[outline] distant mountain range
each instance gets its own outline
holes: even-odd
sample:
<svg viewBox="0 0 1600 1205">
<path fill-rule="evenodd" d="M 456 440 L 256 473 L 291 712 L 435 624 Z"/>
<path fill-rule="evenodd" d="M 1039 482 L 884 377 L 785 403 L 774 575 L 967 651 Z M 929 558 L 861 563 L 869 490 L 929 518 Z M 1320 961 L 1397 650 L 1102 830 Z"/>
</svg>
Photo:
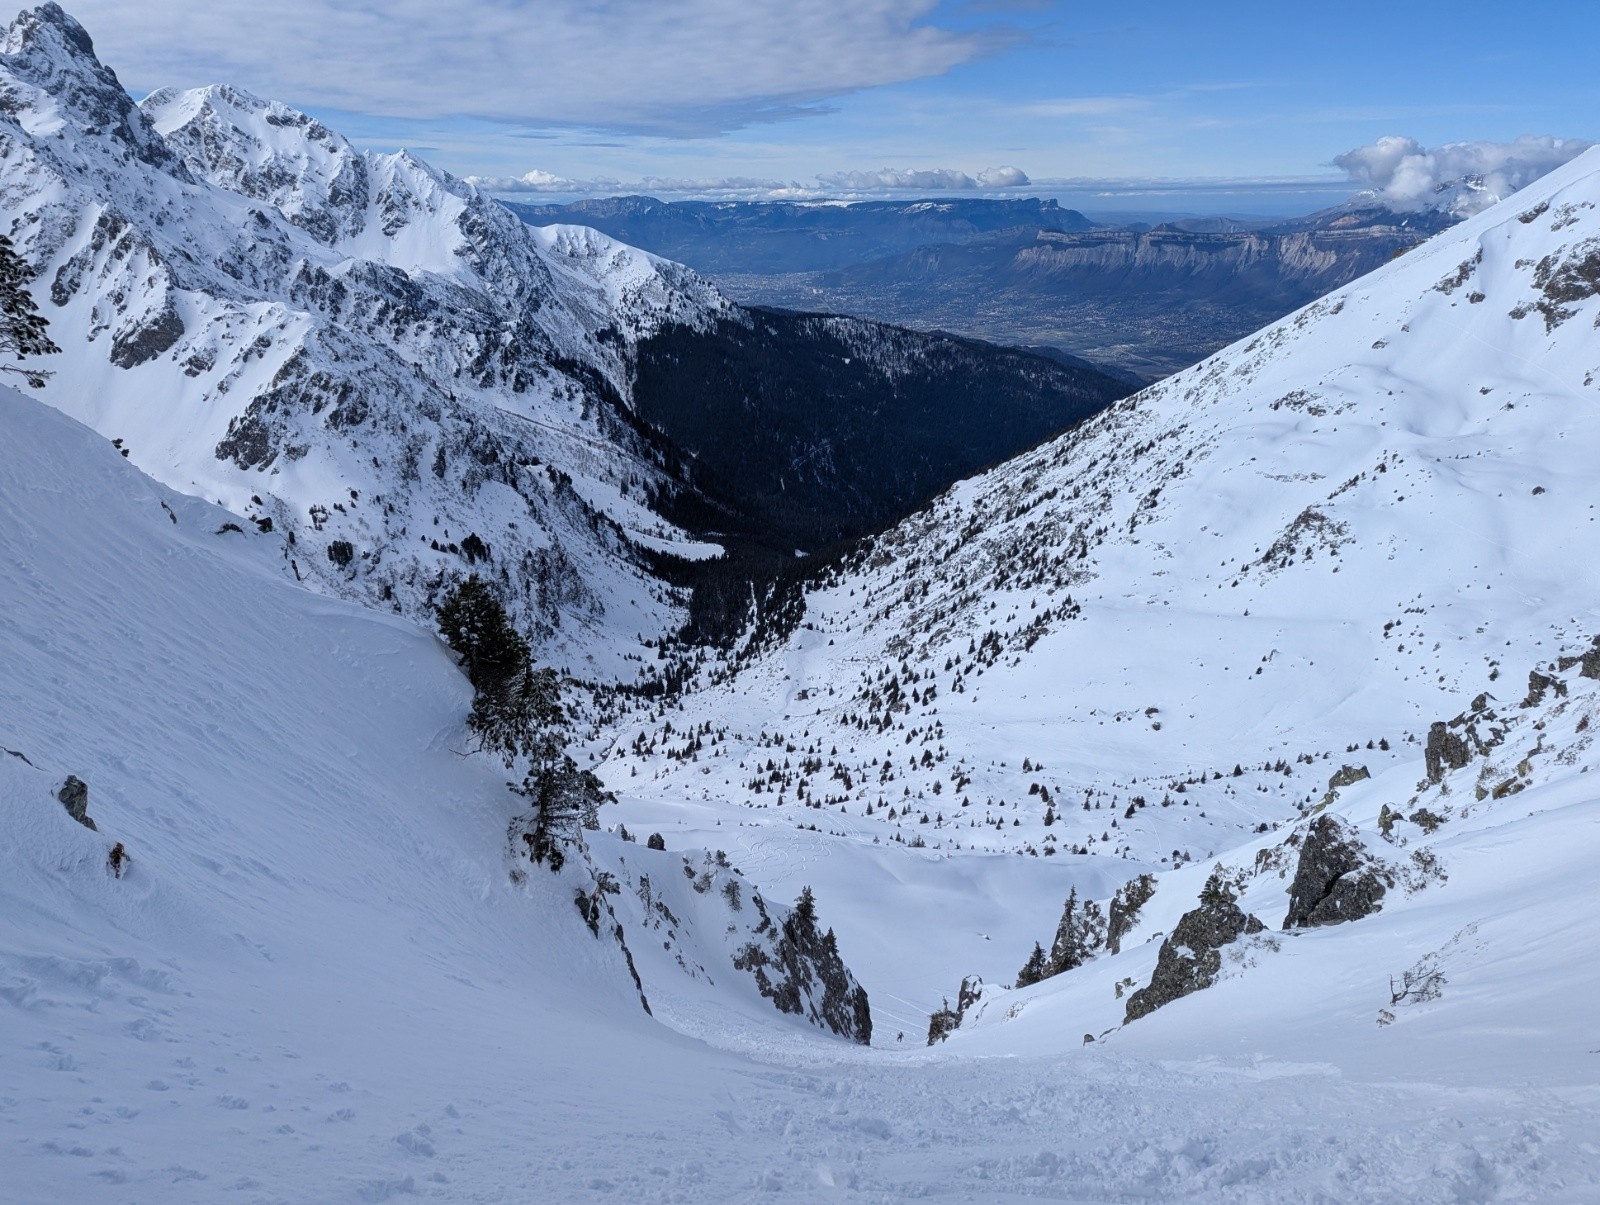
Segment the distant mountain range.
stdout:
<svg viewBox="0 0 1600 1205">
<path fill-rule="evenodd" d="M 1371 203 L 1347 205 L 1292 221 L 1260 222 L 1223 218 L 1185 219 L 1162 225 L 1107 226 L 1044 199 L 806 204 L 671 202 L 629 197 L 556 206 L 511 205 L 526 221 L 577 221 L 712 275 L 723 290 L 742 303 L 841 313 L 1023 346 L 1049 347 L 1145 380 L 1167 375 L 1385 263 L 1456 220 L 1443 212 L 1398 214 Z"/>
<path fill-rule="evenodd" d="M 959 243 L 1014 230 L 1087 231 L 1097 226 L 1082 214 L 1059 206 L 1055 201 L 1030 198 L 1013 200 L 969 199 L 911 201 L 868 201 L 847 203 L 661 201 L 647 196 L 625 196 L 546 206 L 506 201 L 507 207 L 533 225 L 568 223 L 593 227 L 622 241 L 713 275 L 808 273 L 846 268 L 932 244 Z"/>
</svg>

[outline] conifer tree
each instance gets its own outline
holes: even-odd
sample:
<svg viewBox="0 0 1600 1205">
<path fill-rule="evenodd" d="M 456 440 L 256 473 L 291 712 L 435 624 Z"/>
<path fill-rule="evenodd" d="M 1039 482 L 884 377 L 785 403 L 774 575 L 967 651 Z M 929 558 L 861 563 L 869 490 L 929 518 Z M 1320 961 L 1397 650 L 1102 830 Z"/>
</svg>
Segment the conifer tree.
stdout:
<svg viewBox="0 0 1600 1205">
<path fill-rule="evenodd" d="M 1016 987 L 1020 988 L 1036 984 L 1047 976 L 1047 957 L 1042 945 L 1036 942 L 1032 952 L 1027 961 L 1017 976 Z"/>
<path fill-rule="evenodd" d="M 1054 975 L 1082 964 L 1083 956 L 1079 947 L 1076 918 L 1077 902 L 1076 889 L 1074 885 L 1065 904 L 1049 956 L 1046 971 L 1046 975 Z"/>
<path fill-rule="evenodd" d="M 1075 886 L 1071 891 L 1064 907 L 1046 967 L 1046 978 L 1080 966 L 1091 958 L 1104 943 L 1106 935 L 1106 921 L 1099 905 L 1091 900 L 1078 904 Z"/>
<path fill-rule="evenodd" d="M 793 908 L 792 916 L 797 925 L 804 931 L 814 930 L 816 922 L 816 912 L 814 895 L 809 885 L 803 887 L 800 895 L 797 899 Z"/>
<path fill-rule="evenodd" d="M 1225 909 L 1234 904 L 1239 897 L 1225 878 L 1223 869 L 1219 863 L 1206 881 L 1199 894 L 1199 900 L 1202 906 L 1214 909 Z"/>
<path fill-rule="evenodd" d="M 499 601 L 478 575 L 473 574 L 457 585 L 438 608 L 439 629 L 446 641 L 461 659 L 461 666 L 476 690 L 490 692 L 504 689 L 529 668 L 532 660 L 527 643 L 516 630 Z"/>
<path fill-rule="evenodd" d="M 513 791 L 532 801 L 532 826 L 522 836 L 533 859 L 559 870 L 565 859 L 564 849 L 581 844 L 581 830 L 598 828 L 598 807 L 615 798 L 592 771 L 580 769 L 567 751 L 567 714 L 562 704 L 558 676 L 548 667 L 534 668 L 528 642 L 519 634 L 491 589 L 475 574 L 452 590 L 437 610 L 441 633 L 459 658 L 476 692 L 468 724 L 479 740 L 479 748 L 497 753 L 509 768 L 524 758 L 527 767 L 521 784 L 509 784 Z"/>
<path fill-rule="evenodd" d="M 52 354 L 61 350 L 47 335 L 48 320 L 40 314 L 26 287 L 32 276 L 8 237 L 0 234 L 0 352 L 7 352 L 19 361 L 31 356 Z M 51 373 L 38 369 L 0 363 L 0 371 L 20 375 L 34 388 L 42 387 Z"/>
</svg>

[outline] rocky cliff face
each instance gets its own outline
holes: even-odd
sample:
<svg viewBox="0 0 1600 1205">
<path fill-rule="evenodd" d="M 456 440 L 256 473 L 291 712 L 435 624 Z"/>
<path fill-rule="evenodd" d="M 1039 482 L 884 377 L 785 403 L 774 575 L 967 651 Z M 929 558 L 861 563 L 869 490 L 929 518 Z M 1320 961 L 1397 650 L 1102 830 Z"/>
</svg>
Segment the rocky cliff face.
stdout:
<svg viewBox="0 0 1600 1205">
<path fill-rule="evenodd" d="M 1290 887 L 1289 907 L 1282 927 L 1286 929 L 1332 925 L 1360 919 L 1381 909 L 1383 898 L 1394 877 L 1366 851 L 1356 833 L 1334 815 L 1321 815 L 1309 825 L 1300 848 L 1296 872 Z"/>
<path fill-rule="evenodd" d="M 820 925 L 816 902 L 807 889 L 792 908 L 772 901 L 719 851 L 671 852 L 598 833 L 591 834 L 584 861 L 594 885 L 579 896 L 592 925 L 613 924 L 645 993 L 666 1015 L 676 1014 L 684 998 L 705 991 L 770 1018 L 771 1009 L 864 1046 L 871 1043 L 873 1024 L 868 994 L 845 964 L 833 931 Z"/>
<path fill-rule="evenodd" d="M 22 14 L 0 40 L 1 190 L 19 247 L 41 273 L 36 288 L 63 351 L 47 398 L 126 446 L 134 461 L 170 484 L 223 502 L 280 540 L 286 571 L 329 591 L 420 616 L 451 581 L 471 570 L 490 577 L 552 656 L 626 671 L 610 648 L 681 623 L 682 599 L 645 569 L 646 549 L 704 555 L 661 511 L 665 502 L 694 492 L 670 443 L 635 421 L 625 402 L 628 345 L 666 321 L 693 327 L 730 307 L 694 274 L 581 229 L 532 230 L 472 188 L 406 154 L 365 154 L 309 116 L 228 87 L 159 91 L 137 107 L 95 55 L 88 34 L 54 4 Z"/>
<path fill-rule="evenodd" d="M 1125 1015 L 1125 1024 L 1139 1019 L 1176 1000 L 1213 985 L 1221 968 L 1221 950 L 1244 936 L 1262 931 L 1265 927 L 1259 919 L 1244 912 L 1232 898 L 1220 897 L 1203 898 L 1200 906 L 1184 914 L 1160 948 L 1156 967 L 1149 984 L 1129 997 Z"/>
</svg>

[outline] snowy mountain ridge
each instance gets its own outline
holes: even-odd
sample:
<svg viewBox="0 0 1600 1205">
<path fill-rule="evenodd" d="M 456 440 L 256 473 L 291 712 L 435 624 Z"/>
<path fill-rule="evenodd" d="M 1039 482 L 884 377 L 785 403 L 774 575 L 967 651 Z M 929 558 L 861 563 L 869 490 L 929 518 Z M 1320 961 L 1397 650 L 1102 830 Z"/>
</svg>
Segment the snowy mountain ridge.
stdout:
<svg viewBox="0 0 1600 1205">
<path fill-rule="evenodd" d="M 663 826 L 676 813 L 692 834 L 729 803 L 742 823 L 771 831 L 818 829 L 821 844 L 906 843 L 934 858 L 999 853 L 1054 859 L 1059 880 L 1092 873 L 1080 895 L 1103 900 L 1126 877 L 1203 863 L 1318 806 L 1347 762 L 1371 773 L 1414 762 L 1431 728 L 1501 674 L 1518 674 L 1600 631 L 1589 566 L 1600 546 L 1591 464 L 1599 438 L 1600 362 L 1592 336 L 1600 305 L 1600 153 L 1591 151 L 1504 204 L 1437 237 L 1377 272 L 991 472 L 965 482 L 810 583 L 798 627 L 769 651 L 707 671 L 678 707 L 624 724 L 606 766 L 637 822 Z M 968 970 L 1002 982 L 1014 971 L 994 951 L 960 938 L 937 990 L 948 994 Z"/>
<path fill-rule="evenodd" d="M 732 533 L 783 549 L 837 538 L 834 526 L 864 494 L 873 505 L 851 533 L 905 512 L 958 475 L 1030 444 L 1127 391 L 1122 382 L 1019 352 L 841 319 L 809 327 L 737 308 L 693 272 L 578 226 L 527 227 L 491 197 L 410 155 L 361 152 L 315 118 L 228 86 L 161 90 L 135 106 L 73 18 L 51 3 L 20 14 L 0 41 L 0 183 L 15 243 L 39 275 L 34 288 L 63 352 L 39 367 L 55 373 L 59 402 L 168 484 L 220 502 L 280 542 L 286 571 L 321 590 L 421 617 L 451 582 L 473 571 L 492 580 L 548 660 L 590 679 L 631 681 L 641 675 L 641 645 L 678 633 L 688 616 L 689 582 Z M 759 386 L 805 396 L 821 372 L 843 415 L 865 415 L 916 444 L 915 469 L 882 483 L 861 466 L 865 430 L 825 430 L 804 410 L 763 426 L 779 482 L 806 481 L 807 497 L 770 501 L 701 462 L 746 436 L 748 399 L 715 376 L 682 388 L 670 366 L 640 381 L 643 361 L 661 366 L 697 343 L 733 348 L 758 368 Z M 976 443 L 941 437 L 938 408 L 982 391 L 999 417 Z"/>
<path fill-rule="evenodd" d="M 731 307 L 694 274 L 584 230 L 531 231 L 493 201 L 407 154 L 367 155 L 307 116 L 228 87 L 161 91 L 135 107 L 76 22 L 51 3 L 21 15 L 4 34 L 0 72 L 7 132 L 0 182 L 19 248 L 41 269 L 40 293 L 59 345 L 52 398 L 130 450 L 133 459 L 170 482 L 272 527 L 294 574 L 328 590 L 419 615 L 444 580 L 473 568 L 494 575 L 522 618 L 560 657 L 611 659 L 621 638 L 675 629 L 683 603 L 642 568 L 641 546 L 699 556 L 705 552 L 659 514 L 652 500 L 692 491 L 670 449 L 626 413 L 625 343 L 668 322 L 694 325 Z"/>
</svg>

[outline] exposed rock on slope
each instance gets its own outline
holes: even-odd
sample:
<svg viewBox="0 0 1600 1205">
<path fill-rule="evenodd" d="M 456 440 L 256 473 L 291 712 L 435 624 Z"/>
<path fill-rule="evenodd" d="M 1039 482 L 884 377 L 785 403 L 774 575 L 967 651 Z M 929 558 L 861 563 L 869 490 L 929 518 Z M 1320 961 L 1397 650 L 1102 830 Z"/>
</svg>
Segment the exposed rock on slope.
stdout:
<svg viewBox="0 0 1600 1205">
<path fill-rule="evenodd" d="M 1321 926 L 1361 919 L 1380 909 L 1385 892 L 1392 882 L 1347 825 L 1331 814 L 1313 819 L 1302 840 L 1296 872 L 1290 888 L 1289 908 L 1283 924 L 1284 929 Z"/>
<path fill-rule="evenodd" d="M 1129 996 L 1124 1023 L 1139 1019 L 1176 1000 L 1213 985 L 1221 968 L 1221 949 L 1245 935 L 1261 932 L 1265 928 L 1259 919 L 1242 911 L 1234 899 L 1219 891 L 1209 899 L 1203 894 L 1200 906 L 1184 914 L 1170 935 L 1163 941 L 1150 984 Z"/>
<path fill-rule="evenodd" d="M 775 927 L 759 896 L 752 899 L 762 918 L 755 931 L 759 939 L 749 942 L 734 959 L 735 968 L 751 972 L 762 995 L 772 1000 L 780 1012 L 804 1015 L 813 1022 L 864 1045 L 871 1045 L 872 1023 L 867 993 L 855 981 L 841 960 L 833 931 L 819 932 L 812 895 L 807 888 L 794 908 Z"/>
<path fill-rule="evenodd" d="M 57 793 L 57 799 L 73 819 L 92 831 L 97 831 L 98 827 L 94 821 L 88 814 L 88 786 L 75 775 L 70 775 Z"/>
<path fill-rule="evenodd" d="M 580 896 L 580 908 L 588 908 L 591 925 L 599 926 L 603 912 L 616 927 L 618 941 L 630 948 L 624 935 L 646 935 L 646 940 L 633 939 L 629 961 L 643 978 L 642 990 L 658 1001 L 678 999 L 697 989 L 714 990 L 726 1001 L 744 995 L 769 1015 L 772 1009 L 861 1044 L 870 1044 L 873 1026 L 868 994 L 844 963 L 832 930 L 819 929 L 815 902 L 807 889 L 793 908 L 774 904 L 721 851 L 672 854 L 602 834 L 589 834 L 588 866 L 595 885 Z"/>
</svg>

